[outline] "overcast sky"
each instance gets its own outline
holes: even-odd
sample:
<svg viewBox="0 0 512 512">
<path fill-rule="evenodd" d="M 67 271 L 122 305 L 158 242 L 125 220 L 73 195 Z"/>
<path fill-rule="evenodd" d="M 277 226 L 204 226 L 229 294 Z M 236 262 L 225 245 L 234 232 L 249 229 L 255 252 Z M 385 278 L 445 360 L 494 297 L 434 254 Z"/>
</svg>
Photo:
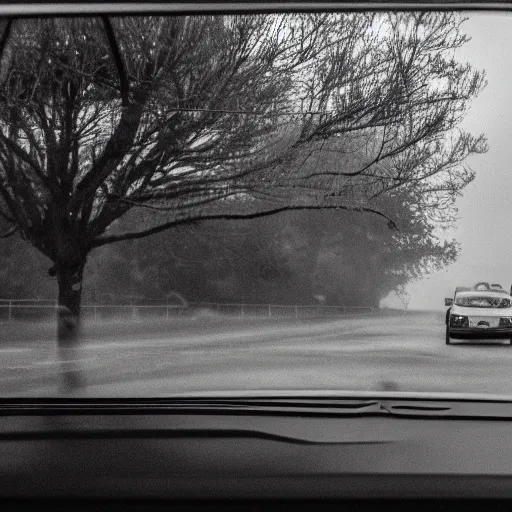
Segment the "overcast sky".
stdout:
<svg viewBox="0 0 512 512">
<path fill-rule="evenodd" d="M 479 281 L 499 283 L 509 291 L 512 284 L 512 15 L 504 13 L 496 14 L 467 13 L 469 18 L 463 26 L 466 32 L 472 39 L 457 55 L 458 60 L 470 62 L 476 69 L 486 69 L 488 85 L 474 101 L 462 127 L 474 134 L 485 133 L 488 139 L 489 150 L 486 154 L 473 157 L 468 161 L 476 174 L 476 179 L 464 190 L 463 197 L 457 200 L 460 219 L 452 233 L 462 246 L 458 261 L 441 271 L 408 286 L 411 299 L 409 309 L 444 309 L 444 297 L 452 296 L 456 286 L 472 285 Z M 389 298 L 384 302 L 391 306 L 399 306 L 396 299 Z"/>
</svg>

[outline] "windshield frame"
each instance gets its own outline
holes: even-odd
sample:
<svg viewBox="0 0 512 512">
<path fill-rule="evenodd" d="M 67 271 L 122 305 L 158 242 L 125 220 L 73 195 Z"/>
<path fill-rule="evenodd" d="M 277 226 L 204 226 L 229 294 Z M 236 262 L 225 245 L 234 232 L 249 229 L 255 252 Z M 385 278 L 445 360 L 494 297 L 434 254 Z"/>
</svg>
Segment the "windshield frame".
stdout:
<svg viewBox="0 0 512 512">
<path fill-rule="evenodd" d="M 385 11 L 483 11 L 494 12 L 499 11 L 512 12 L 512 4 L 504 2 L 497 2 L 489 3 L 469 1 L 461 3 L 436 1 L 415 3 L 406 1 L 384 2 L 349 0 L 342 2 L 297 2 L 289 3 L 270 0 L 266 2 L 198 2 L 194 3 L 185 1 L 170 2 L 154 1 L 146 3 L 140 2 L 110 2 L 72 3 L 67 0 L 59 0 L 55 2 L 27 3 L 21 0 L 12 0 L 8 3 L 0 5 L 0 17 L 9 17 L 22 18 L 47 16 L 51 17 L 76 16 L 169 14 L 170 15 L 240 13 L 253 14 L 299 12 L 340 12 Z"/>
<path fill-rule="evenodd" d="M 284 4 L 276 2 L 262 3 L 248 3 L 232 2 L 196 4 L 179 2 L 138 4 L 132 3 L 110 3 L 72 4 L 60 1 L 50 4 L 25 4 L 17 2 L 0 6 L 0 16 L 5 18 L 12 17 L 19 18 L 41 16 L 59 17 L 72 16 L 95 16 L 106 14 L 123 16 L 153 14 L 181 15 L 215 13 L 248 13 L 255 14 L 273 12 L 306 12 L 383 11 L 394 10 L 441 11 L 452 10 L 461 11 L 512 12 L 512 4 L 485 4 L 474 2 L 467 2 L 463 4 L 449 3 L 433 3 L 417 4 L 405 2 L 388 2 L 378 3 L 372 2 L 358 3 L 350 1 L 338 3 L 328 2 L 321 3 L 307 2 Z M 506 309 L 512 307 L 512 300 L 508 297 L 495 297 L 500 301 L 507 300 L 508 306 L 461 306 L 476 308 L 480 307 L 488 309 Z M 369 392 L 368 396 L 396 397 L 405 393 L 387 392 Z M 285 391 L 293 396 L 304 394 L 303 390 Z M 347 391 L 349 397 L 366 395 L 361 392 Z M 507 398 L 502 395 L 496 395 L 495 399 L 507 401 L 512 400 L 512 396 Z M 242 392 L 261 394 L 262 390 L 244 391 Z M 456 394 L 456 396 L 466 399 L 470 394 Z M 478 395 L 487 401 L 492 395 Z M 432 397 L 435 393 L 425 391 L 425 396 Z M 323 389 L 318 395 L 323 396 L 329 393 Z M 236 392 L 229 390 L 229 396 L 235 396 Z M 195 394 L 193 392 L 178 395 L 188 396 Z M 340 391 L 332 391 L 336 396 L 340 396 Z M 219 396 L 219 392 L 214 391 L 212 396 Z M 490 290 L 499 293 L 505 292 L 501 290 Z M 453 304 L 460 306 L 457 302 L 457 296 Z M 411 394 L 422 396 L 422 392 Z M 411 397 L 406 391 L 405 396 Z M 276 395 L 276 390 L 270 392 Z M 199 396 L 205 396 L 203 391 Z"/>
</svg>

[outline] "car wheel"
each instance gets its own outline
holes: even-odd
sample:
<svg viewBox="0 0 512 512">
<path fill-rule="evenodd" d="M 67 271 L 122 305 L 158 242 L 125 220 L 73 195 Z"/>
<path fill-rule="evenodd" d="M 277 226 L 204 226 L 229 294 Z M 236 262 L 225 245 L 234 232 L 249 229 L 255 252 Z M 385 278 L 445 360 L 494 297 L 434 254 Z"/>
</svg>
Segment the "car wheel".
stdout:
<svg viewBox="0 0 512 512">
<path fill-rule="evenodd" d="M 451 343 L 450 334 L 450 330 L 448 324 L 446 327 L 446 332 L 445 341 L 446 345 L 450 345 Z M 511 340 L 511 345 L 512 343 L 512 338 Z"/>
</svg>

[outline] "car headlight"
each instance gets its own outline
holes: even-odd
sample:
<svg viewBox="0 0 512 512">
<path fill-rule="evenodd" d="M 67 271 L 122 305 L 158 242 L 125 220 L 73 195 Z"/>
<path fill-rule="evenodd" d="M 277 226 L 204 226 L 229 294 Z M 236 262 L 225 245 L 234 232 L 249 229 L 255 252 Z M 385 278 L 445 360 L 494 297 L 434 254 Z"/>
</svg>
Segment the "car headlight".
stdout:
<svg viewBox="0 0 512 512">
<path fill-rule="evenodd" d="M 467 316 L 455 315 L 451 315 L 450 318 L 450 326 L 455 327 L 466 327 L 469 325 L 468 318 Z"/>
<path fill-rule="evenodd" d="M 499 326 L 502 327 L 512 327 L 512 317 L 501 317 L 500 319 Z"/>
</svg>

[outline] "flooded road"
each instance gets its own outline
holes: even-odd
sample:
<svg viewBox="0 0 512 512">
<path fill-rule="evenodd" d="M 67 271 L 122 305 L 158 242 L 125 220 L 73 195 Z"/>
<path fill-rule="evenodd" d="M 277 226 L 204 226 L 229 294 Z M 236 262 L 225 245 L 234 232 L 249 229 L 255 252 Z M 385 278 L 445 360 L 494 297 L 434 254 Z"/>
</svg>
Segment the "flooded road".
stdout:
<svg viewBox="0 0 512 512">
<path fill-rule="evenodd" d="M 144 321 L 136 323 L 125 322 L 85 325 L 83 341 L 68 362 L 79 370 L 81 387 L 71 391 L 62 389 L 58 373 L 61 367 L 51 325 L 0 324 L 0 396 L 45 396 L 138 397 L 165 396 L 183 392 L 259 389 L 314 389 L 428 391 L 512 394 L 512 350 L 507 341 L 470 341 L 446 346 L 444 339 L 444 312 L 439 313 L 379 314 L 318 320 L 283 320 L 211 318 Z"/>
</svg>

